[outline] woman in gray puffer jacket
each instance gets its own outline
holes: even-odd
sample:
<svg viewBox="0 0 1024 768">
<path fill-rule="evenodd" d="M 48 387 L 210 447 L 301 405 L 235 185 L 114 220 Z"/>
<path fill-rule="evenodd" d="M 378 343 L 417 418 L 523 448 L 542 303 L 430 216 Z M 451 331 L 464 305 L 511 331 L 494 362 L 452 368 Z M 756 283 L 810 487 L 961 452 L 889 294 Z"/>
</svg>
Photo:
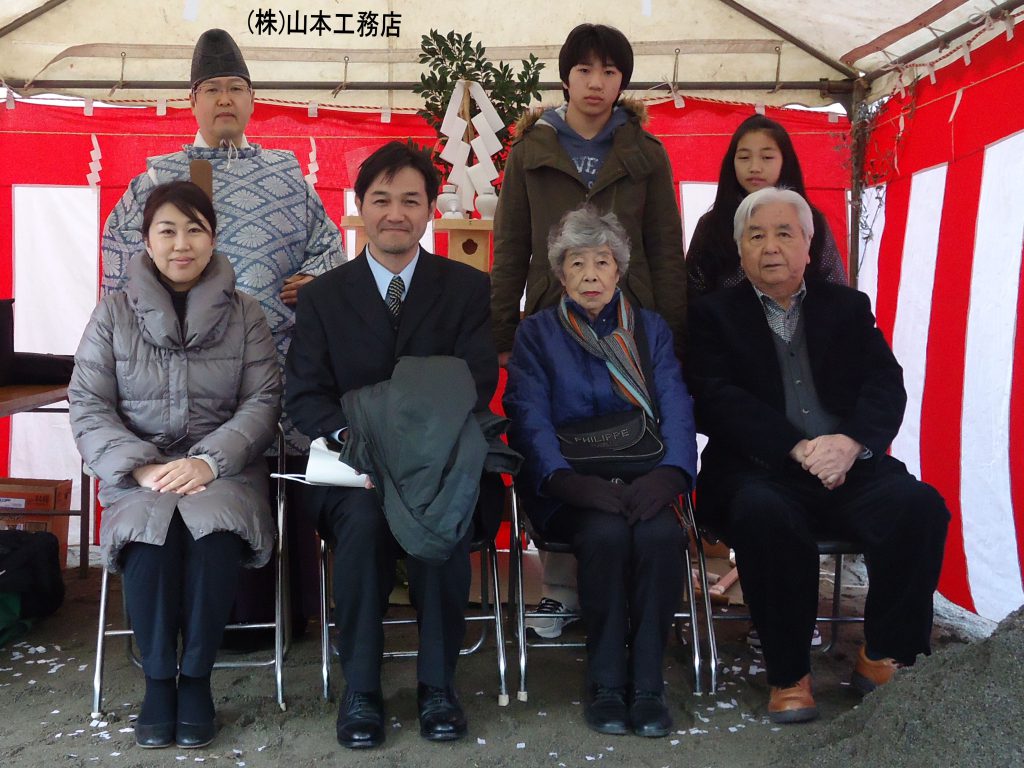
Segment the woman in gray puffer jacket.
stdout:
<svg viewBox="0 0 1024 768">
<path fill-rule="evenodd" d="M 214 252 L 216 218 L 210 200 L 200 188 L 186 181 L 155 187 L 144 209 L 143 230 L 147 253 L 137 253 L 129 265 L 127 291 L 107 297 L 96 308 L 80 342 L 69 392 L 71 421 L 78 450 L 100 482 L 99 499 L 105 508 L 100 537 L 108 570 L 123 572 L 126 600 L 146 676 L 146 696 L 134 731 L 140 747 L 204 747 L 216 734 L 209 676 L 233 600 L 239 565 L 257 567 L 268 562 L 274 542 L 274 527 L 268 503 L 264 452 L 273 439 L 280 410 L 281 386 L 273 341 L 259 302 L 235 290 L 235 276 L 228 261 Z M 177 640 L 180 633 L 183 644 L 179 666 Z"/>
</svg>

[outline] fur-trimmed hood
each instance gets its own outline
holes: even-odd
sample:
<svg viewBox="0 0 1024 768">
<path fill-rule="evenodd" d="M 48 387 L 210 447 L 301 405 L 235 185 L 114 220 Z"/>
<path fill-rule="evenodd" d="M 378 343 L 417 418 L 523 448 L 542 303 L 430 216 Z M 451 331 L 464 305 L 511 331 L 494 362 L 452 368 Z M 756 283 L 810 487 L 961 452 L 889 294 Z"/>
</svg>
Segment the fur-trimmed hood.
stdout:
<svg viewBox="0 0 1024 768">
<path fill-rule="evenodd" d="M 523 113 L 515 123 L 515 137 L 520 137 L 540 120 L 547 109 L 555 108 L 562 105 L 543 105 L 536 108 L 532 108 Z M 646 103 L 642 100 L 630 98 L 623 98 L 617 103 L 617 107 L 623 108 L 638 120 L 641 127 L 645 126 L 649 119 Z"/>
</svg>

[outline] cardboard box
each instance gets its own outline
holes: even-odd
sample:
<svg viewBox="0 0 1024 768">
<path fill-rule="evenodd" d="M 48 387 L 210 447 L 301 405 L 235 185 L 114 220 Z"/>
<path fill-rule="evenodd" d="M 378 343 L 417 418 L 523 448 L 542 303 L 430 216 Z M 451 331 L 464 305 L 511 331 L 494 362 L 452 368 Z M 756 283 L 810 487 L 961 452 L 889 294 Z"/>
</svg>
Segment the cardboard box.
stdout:
<svg viewBox="0 0 1024 768">
<path fill-rule="evenodd" d="M 49 531 L 59 539 L 61 568 L 66 568 L 67 562 L 68 528 L 69 517 L 54 515 L 32 515 L 30 510 L 48 510 L 69 511 L 72 486 L 72 480 L 57 480 L 10 478 L 0 478 L 0 528 L 10 528 L 31 531 Z M 24 510 L 26 514 L 12 514 L 9 510 Z"/>
</svg>

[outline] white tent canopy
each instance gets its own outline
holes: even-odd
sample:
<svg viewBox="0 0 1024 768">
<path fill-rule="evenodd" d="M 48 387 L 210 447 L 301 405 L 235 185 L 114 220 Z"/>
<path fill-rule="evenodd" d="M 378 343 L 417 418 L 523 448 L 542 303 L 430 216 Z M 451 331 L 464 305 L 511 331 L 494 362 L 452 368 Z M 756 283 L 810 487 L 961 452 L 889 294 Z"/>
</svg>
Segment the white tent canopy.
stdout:
<svg viewBox="0 0 1024 768">
<path fill-rule="evenodd" d="M 668 81 L 676 82 L 681 92 L 756 103 L 821 105 L 839 101 L 849 108 L 855 80 L 867 87 L 869 100 L 887 95 L 902 76 L 906 82 L 962 58 L 965 40 L 976 47 L 997 34 L 1013 34 L 1007 13 L 1024 1 L 987 2 L 989 8 L 964 0 L 888 0 L 867 4 L 838 3 L 833 0 L 647 0 L 552 5 L 548 0 L 518 0 L 514 2 L 439 3 L 420 0 L 375 0 L 356 5 L 330 0 L 279 5 L 223 0 L 4 0 L 0 15 L 0 77 L 18 93 L 49 91 L 88 97 L 147 100 L 182 98 L 187 86 L 192 48 L 201 31 L 217 26 L 230 31 L 243 50 L 260 97 L 349 107 L 418 106 L 408 87 L 423 71 L 418 61 L 420 37 L 431 29 L 468 33 L 487 47 L 489 59 L 515 61 L 534 53 L 547 64 L 541 79 L 551 88 L 557 88 L 557 51 L 570 27 L 585 20 L 617 25 L 631 39 L 637 55 L 633 80 L 636 91 L 659 87 L 668 95 Z M 375 25 L 360 25 L 360 14 L 374 14 Z"/>
</svg>

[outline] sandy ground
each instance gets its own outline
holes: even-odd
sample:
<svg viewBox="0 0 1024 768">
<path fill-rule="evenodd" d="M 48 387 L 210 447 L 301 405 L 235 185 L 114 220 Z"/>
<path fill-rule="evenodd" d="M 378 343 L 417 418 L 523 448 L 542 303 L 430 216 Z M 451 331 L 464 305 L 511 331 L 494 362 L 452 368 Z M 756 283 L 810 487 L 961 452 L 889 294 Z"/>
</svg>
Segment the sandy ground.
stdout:
<svg viewBox="0 0 1024 768">
<path fill-rule="evenodd" d="M 385 665 L 384 692 L 392 727 L 384 748 L 356 754 L 338 747 L 334 737 L 335 704 L 322 700 L 319 690 L 319 645 L 311 635 L 293 645 L 286 664 L 286 713 L 277 708 L 270 671 L 217 670 L 213 677 L 221 731 L 216 741 L 206 750 L 140 750 L 130 728 L 143 694 L 143 676 L 126 658 L 120 643 L 111 646 L 105 667 L 105 712 L 98 720 L 90 716 L 100 571 L 93 567 L 86 581 L 67 571 L 68 597 L 58 614 L 37 625 L 24 641 L 0 650 L 0 766 L 30 768 L 57 766 L 167 766 L 201 762 L 218 767 L 353 765 L 449 766 L 687 766 L 841 765 L 852 766 L 1023 766 L 1022 664 L 1024 619 L 985 640 L 990 628 L 948 608 L 937 617 L 934 641 L 936 653 L 893 684 L 863 700 L 847 683 L 861 634 L 859 627 L 844 627 L 836 650 L 812 656 L 821 720 L 804 726 L 773 727 L 765 716 L 767 691 L 759 655 L 746 646 L 744 622 L 718 623 L 723 672 L 717 693 L 694 696 L 687 647 L 672 641 L 666 672 L 667 694 L 677 731 L 664 740 L 600 736 L 584 727 L 580 702 L 584 669 L 579 649 L 538 649 L 530 655 L 530 701 L 498 707 L 493 637 L 481 652 L 460 662 L 459 687 L 470 721 L 470 734 L 464 741 L 442 745 L 426 743 L 417 735 L 414 661 L 392 660 Z M 854 566 L 848 578 L 851 605 L 863 603 L 863 572 Z M 992 747 L 975 752 L 978 762 L 961 758 L 981 739 Z M 396 644 L 413 640 L 410 630 L 388 632 Z M 509 669 L 509 687 L 516 685 L 516 671 Z M 580 639 L 583 631 L 573 628 L 566 633 Z"/>
</svg>

